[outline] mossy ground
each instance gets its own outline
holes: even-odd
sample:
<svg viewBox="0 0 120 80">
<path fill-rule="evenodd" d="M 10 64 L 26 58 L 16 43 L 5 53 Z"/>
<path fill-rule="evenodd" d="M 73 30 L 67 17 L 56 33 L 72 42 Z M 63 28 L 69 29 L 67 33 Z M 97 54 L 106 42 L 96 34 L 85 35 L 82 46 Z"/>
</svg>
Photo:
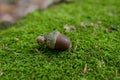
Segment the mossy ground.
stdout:
<svg viewBox="0 0 120 80">
<path fill-rule="evenodd" d="M 11 28 L 4 30 L 0 30 L 0 80 L 120 80 L 120 8 L 119 6 L 120 0 L 75 0 L 74 2 L 69 4 L 63 3 L 59 5 L 55 5 L 43 11 L 35 11 L 27 16 L 26 18 L 21 20 Z M 55 30 L 59 31 L 64 34 L 71 39 L 72 43 L 72 48 L 66 51 L 60 51 L 48 49 L 46 46 L 39 46 L 36 42 L 36 37 L 40 34 L 47 34 L 54 30 Z M 64 28 L 62 27 L 67 24 L 75 26 L 76 30 L 73 32 L 65 32 Z M 112 26 L 117 27 L 117 31 L 108 32 L 104 32 L 108 26 Z M 84 27 L 79 24 L 83 22 L 85 22 L 90 25 L 88 25 Z"/>
</svg>

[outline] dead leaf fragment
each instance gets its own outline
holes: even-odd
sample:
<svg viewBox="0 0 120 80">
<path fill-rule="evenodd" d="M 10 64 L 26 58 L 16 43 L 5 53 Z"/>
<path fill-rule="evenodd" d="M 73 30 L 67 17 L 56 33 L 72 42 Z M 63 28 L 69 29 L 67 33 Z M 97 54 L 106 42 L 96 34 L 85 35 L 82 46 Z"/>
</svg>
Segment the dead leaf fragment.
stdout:
<svg viewBox="0 0 120 80">
<path fill-rule="evenodd" d="M 2 72 L 0 72 L 0 76 L 1 76 L 5 73 Z"/>
<path fill-rule="evenodd" d="M 110 27 L 107 27 L 105 31 L 108 32 L 117 31 L 118 29 L 119 28 L 112 26 L 108 26 Z"/>
<path fill-rule="evenodd" d="M 68 32 L 73 32 L 77 29 L 73 26 L 65 25 L 64 28 L 65 31 Z"/>
<path fill-rule="evenodd" d="M 97 21 L 97 24 L 100 25 L 102 24 L 102 21 Z"/>
<path fill-rule="evenodd" d="M 19 41 L 19 38 L 14 38 L 15 41 Z"/>
<path fill-rule="evenodd" d="M 95 22 L 82 22 L 80 23 L 80 27 L 96 27 L 101 25 L 102 23 L 102 21 L 99 21 Z"/>
<path fill-rule="evenodd" d="M 81 22 L 80 25 L 82 27 L 87 27 L 88 25 L 89 24 L 85 22 Z"/>
</svg>

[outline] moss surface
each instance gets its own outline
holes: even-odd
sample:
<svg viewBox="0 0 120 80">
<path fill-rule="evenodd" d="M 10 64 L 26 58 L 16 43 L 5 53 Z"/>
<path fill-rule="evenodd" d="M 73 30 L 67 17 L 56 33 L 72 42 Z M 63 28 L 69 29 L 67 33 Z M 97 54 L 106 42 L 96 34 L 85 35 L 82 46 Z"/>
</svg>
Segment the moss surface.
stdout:
<svg viewBox="0 0 120 80">
<path fill-rule="evenodd" d="M 17 80 L 15 79 L 22 80 L 77 80 L 120 80 L 120 8 L 119 6 L 120 0 L 75 0 L 74 2 L 69 4 L 63 3 L 59 5 L 55 5 L 51 7 L 44 11 L 35 11 L 27 16 L 26 18 L 21 20 L 11 28 L 4 30 L 0 30 L 0 80 L 5 80 L 3 79 L 12 80 Z M 36 42 L 36 37 L 40 34 L 47 34 L 54 30 L 55 30 L 59 31 L 64 34 L 71 39 L 72 43 L 72 48 L 66 51 L 58 51 L 49 49 L 45 46 L 39 46 Z M 75 26 L 76 30 L 73 32 L 65 32 L 64 28 L 63 28 L 65 24 Z M 112 32 L 105 32 L 106 28 L 110 26 L 117 27 L 117 31 L 113 30 Z"/>
</svg>

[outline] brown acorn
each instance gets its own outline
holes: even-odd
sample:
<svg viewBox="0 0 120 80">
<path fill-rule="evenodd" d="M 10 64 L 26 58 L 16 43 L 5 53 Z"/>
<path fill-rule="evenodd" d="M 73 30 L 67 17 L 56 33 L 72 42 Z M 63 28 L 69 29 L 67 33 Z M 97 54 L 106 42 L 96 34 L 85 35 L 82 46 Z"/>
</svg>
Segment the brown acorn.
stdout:
<svg viewBox="0 0 120 80">
<path fill-rule="evenodd" d="M 43 35 L 42 37 L 38 36 L 37 41 L 40 45 L 41 42 L 41 44 L 46 43 L 47 46 L 52 49 L 62 50 L 66 50 L 70 48 L 71 46 L 71 41 L 64 35 L 57 31 L 54 31 L 52 32 L 46 36 L 44 36 L 44 41 L 43 39 Z"/>
</svg>

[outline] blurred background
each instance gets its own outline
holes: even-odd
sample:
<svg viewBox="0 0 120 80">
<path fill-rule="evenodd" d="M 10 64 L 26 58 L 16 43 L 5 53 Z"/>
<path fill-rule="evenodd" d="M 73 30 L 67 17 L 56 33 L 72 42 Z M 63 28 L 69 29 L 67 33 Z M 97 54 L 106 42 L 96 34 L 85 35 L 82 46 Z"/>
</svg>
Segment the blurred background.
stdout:
<svg viewBox="0 0 120 80">
<path fill-rule="evenodd" d="M 50 6 L 50 5 L 63 2 L 71 2 L 71 0 L 0 0 L 0 29 L 5 29 L 9 27 L 13 24 L 15 23 L 20 19 L 24 17 L 28 14 L 34 11 L 35 10 L 39 10 L 37 9 L 43 10 Z"/>
</svg>

